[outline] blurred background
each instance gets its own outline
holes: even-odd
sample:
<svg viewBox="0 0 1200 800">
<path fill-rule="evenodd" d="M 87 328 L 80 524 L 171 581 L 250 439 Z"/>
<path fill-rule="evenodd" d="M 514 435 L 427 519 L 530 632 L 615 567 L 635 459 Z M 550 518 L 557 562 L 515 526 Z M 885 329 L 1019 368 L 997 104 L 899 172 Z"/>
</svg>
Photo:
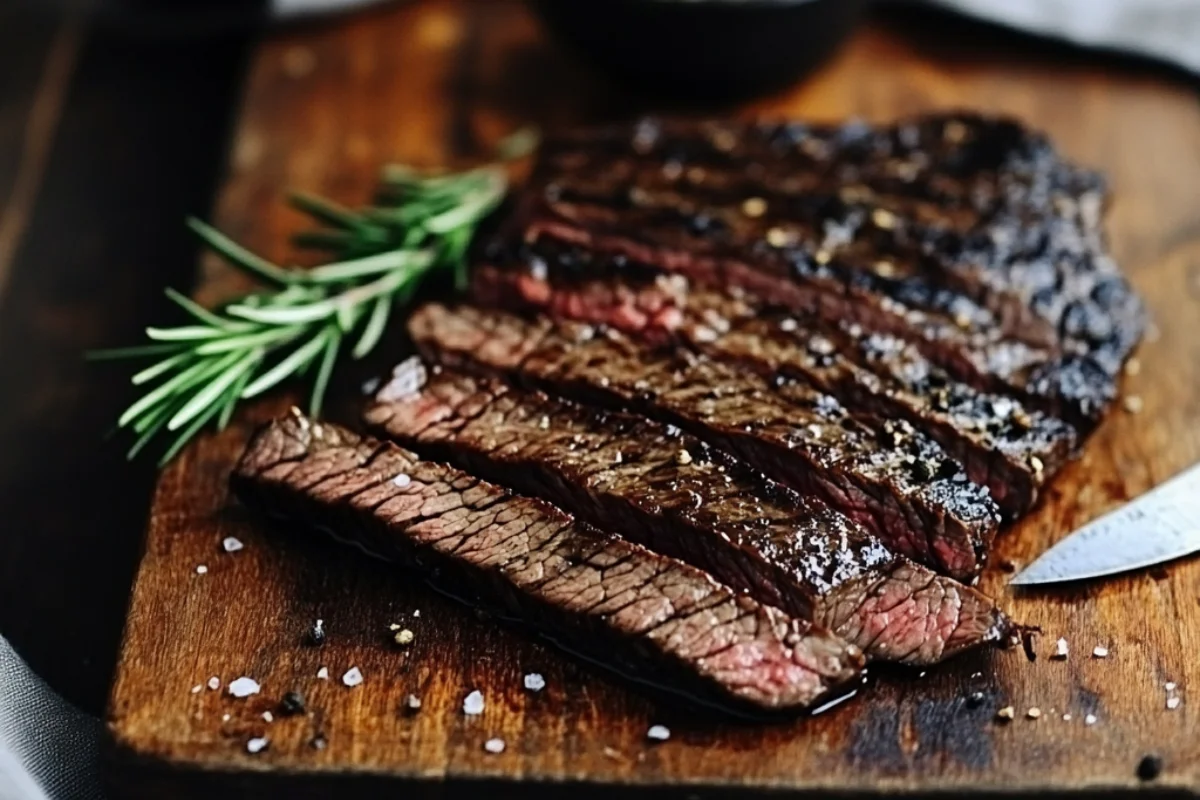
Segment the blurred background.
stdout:
<svg viewBox="0 0 1200 800">
<path fill-rule="evenodd" d="M 278 82 L 256 96 L 310 95 L 320 118 L 296 122 L 302 127 L 332 126 L 343 147 L 333 163 L 276 165 L 223 215 L 274 201 L 285 187 L 271 181 L 308 175 L 325 194 L 352 196 L 383 159 L 428 161 L 472 158 L 508 129 L 661 110 L 754 113 L 782 108 L 801 115 L 840 116 L 846 107 L 923 110 L 943 96 L 1032 116 L 1038 125 L 1070 125 L 1076 104 L 1123 103 L 1128 126 L 1151 125 L 1195 104 L 1200 54 L 1200 4 L 1192 0 L 943 0 L 926 3 L 850 0 L 361 0 L 19 2 L 0 0 L 0 633 L 51 687 L 90 714 L 103 712 L 154 480 L 153 461 L 126 463 L 123 447 L 101 441 L 131 393 L 120 372 L 87 366 L 80 355 L 87 349 L 136 341 L 145 323 L 168 316 L 162 286 L 189 288 L 196 280 L 196 248 L 181 224 L 187 214 L 210 217 L 218 190 L 231 172 L 271 162 L 278 141 L 231 136 L 240 116 L 271 111 L 243 107 L 247 81 Z M 420 48 L 369 64 L 344 45 L 385 35 L 398 24 L 418 25 Z M 388 86 L 415 73 L 436 73 L 438 89 L 413 107 L 387 106 Z M 377 114 L 397 116 L 395 139 L 380 142 L 358 135 Z M 239 232 L 256 244 L 280 241 L 282 231 L 254 229 L 246 217 Z M 893 59 L 922 80 L 911 85 L 879 77 Z M 435 153 L 413 144 L 402 133 L 410 119 L 421 135 L 444 143 Z M 1102 142 L 1107 130 L 1079 132 L 1071 141 Z M 344 97 L 344 80 L 360 87 L 355 105 Z M 360 92 L 378 82 L 378 102 L 364 102 Z M 286 140 L 291 120 L 276 120 L 276 134 Z M 836 73 L 840 95 L 818 79 Z M 1171 166 L 1149 164 L 1148 181 Z M 351 36 L 325 35 L 348 26 Z"/>
</svg>

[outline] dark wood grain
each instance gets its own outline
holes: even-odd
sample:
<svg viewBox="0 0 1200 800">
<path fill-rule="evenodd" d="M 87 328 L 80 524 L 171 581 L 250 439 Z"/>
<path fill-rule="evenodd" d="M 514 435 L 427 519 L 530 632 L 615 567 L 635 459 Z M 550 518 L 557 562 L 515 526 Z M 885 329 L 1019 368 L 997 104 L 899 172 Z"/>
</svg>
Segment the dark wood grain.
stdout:
<svg viewBox="0 0 1200 800">
<path fill-rule="evenodd" d="M 682 796 L 713 796 L 748 788 L 820 793 L 1133 790 L 1137 762 L 1149 751 L 1163 756 L 1166 771 L 1154 786 L 1186 793 L 1200 785 L 1200 750 L 1191 689 L 1200 679 L 1200 560 L 1095 585 L 1015 594 L 998 568 L 982 581 L 1020 620 L 1043 627 L 1035 664 L 1016 651 L 972 654 L 921 675 L 880 669 L 858 698 L 816 718 L 765 726 L 724 724 L 666 704 L 439 598 L 405 575 L 315 539 L 259 526 L 230 504 L 225 479 L 252 423 L 287 404 L 285 399 L 255 407 L 227 434 L 202 440 L 162 474 L 110 706 L 112 784 L 123 796 L 150 797 L 169 788 L 174 796 L 373 796 L 377 793 L 524 797 L 562 790 L 605 796 L 614 784 Z M 1151 307 L 1159 334 L 1140 353 L 1142 371 L 1126 388 L 1146 401 L 1142 415 L 1114 412 L 1028 520 L 1002 537 L 995 562 L 1024 563 L 1070 529 L 1159 482 L 1200 457 L 1200 301 L 1196 274 L 1200 256 L 1200 109 L 1191 88 L 1137 63 L 1114 69 L 1080 54 L 1024 45 L 975 27 L 946 44 L 918 26 L 875 24 L 810 81 L 738 113 L 883 120 L 926 109 L 965 105 L 1013 113 L 1050 132 L 1071 157 L 1108 171 L 1118 192 L 1110 223 L 1116 252 Z M 275 203 L 283 187 L 296 186 L 353 201 L 367 196 L 378 164 L 389 159 L 440 164 L 525 122 L 557 123 L 630 113 L 638 101 L 623 102 L 606 83 L 545 42 L 520 3 L 435 0 L 358 17 L 325 28 L 281 33 L 262 46 L 255 59 L 217 222 L 267 255 L 285 257 L 285 237 L 299 222 Z M 243 701 L 194 686 L 218 675 L 223 685 L 243 674 L 261 681 L 263 693 Z M 200 298 L 211 301 L 240 287 L 218 263 L 205 262 Z M 290 689 L 305 693 L 311 713 L 267 722 L 262 716 Z M 461 714 L 461 699 L 474 688 L 485 692 L 487 711 L 475 719 Z M 330 637 L 321 649 L 302 646 L 304 630 L 322 617 Z M 389 642 L 393 621 L 412 628 L 416 642 L 403 652 Z M 651 747 L 644 736 L 652 722 L 671 726 L 671 741 Z M 535 695 L 520 688 L 525 671 L 542 672 L 548 689 Z M 363 670 L 365 685 L 347 689 L 338 678 L 353 665 Z M 1183 707 L 1166 710 L 1165 681 L 1179 683 Z M 1059 635 L 1073 648 L 1066 662 L 1047 658 Z M 485 754 L 482 742 L 496 735 L 507 741 L 503 755 Z M 219 545 L 230 534 L 246 542 L 246 550 L 227 555 Z M 269 735 L 270 749 L 250 756 L 246 740 Z M 415 716 L 401 709 L 409 692 L 424 702 Z M 1015 705 L 1017 720 L 997 723 L 995 712 Z M 1107 659 L 1089 657 L 1099 643 L 1111 648 Z M 328 740 L 322 751 L 309 744 L 318 732 Z"/>
<path fill-rule="evenodd" d="M 186 213 L 206 213 L 222 169 L 228 128 L 237 94 L 247 41 L 246 36 L 158 42 L 20 7 L 0 9 L 0 239 L 0 386 L 0 630 L 38 673 L 63 695 L 91 713 L 101 713 L 109 689 L 154 478 L 152 463 L 126 464 L 121 443 L 103 440 L 114 417 L 133 397 L 122 372 L 86 364 L 84 350 L 134 341 L 147 320 L 167 314 L 162 285 L 190 286 L 197 249 L 181 224 Z"/>
</svg>

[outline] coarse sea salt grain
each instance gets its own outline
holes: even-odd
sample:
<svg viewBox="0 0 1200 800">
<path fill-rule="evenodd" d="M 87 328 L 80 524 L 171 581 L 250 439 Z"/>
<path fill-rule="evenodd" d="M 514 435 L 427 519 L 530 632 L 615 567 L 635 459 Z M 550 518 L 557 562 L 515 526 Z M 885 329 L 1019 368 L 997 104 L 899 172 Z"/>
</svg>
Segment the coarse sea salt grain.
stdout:
<svg viewBox="0 0 1200 800">
<path fill-rule="evenodd" d="M 474 690 L 465 697 L 463 704 L 463 713 L 467 715 L 478 715 L 483 713 L 485 707 L 485 703 L 483 695 L 479 690 Z"/>
<path fill-rule="evenodd" d="M 269 723 L 273 722 L 274 718 L 272 712 L 268 711 L 264 711 L 261 716 L 263 720 Z"/>
<path fill-rule="evenodd" d="M 208 571 L 208 566 L 201 564 L 196 567 L 195 570 L 197 574 L 206 574 Z"/>
<path fill-rule="evenodd" d="M 671 735 L 670 729 L 663 725 L 657 724 L 649 728 L 646 735 L 648 739 L 655 741 L 667 741 Z"/>
<path fill-rule="evenodd" d="M 546 683 L 544 677 L 538 673 L 529 673 L 524 676 L 524 686 L 528 691 L 538 692 L 545 688 Z"/>
<path fill-rule="evenodd" d="M 197 694 L 201 692 L 203 688 L 203 684 L 198 684 L 193 686 L 191 690 L 191 694 Z"/>
<path fill-rule="evenodd" d="M 248 677 L 241 677 L 231 682 L 228 687 L 229 694 L 235 697 L 242 698 L 259 693 L 261 687 L 258 682 Z"/>
<path fill-rule="evenodd" d="M 1093 657 L 1098 658 L 1106 658 L 1109 654 L 1109 648 L 1102 646 L 1097 646 L 1092 650 Z"/>
<path fill-rule="evenodd" d="M 266 737 L 256 737 L 248 740 L 246 747 L 248 753 L 257 754 L 266 748 L 269 744 L 269 739 Z"/>
<path fill-rule="evenodd" d="M 1061 659 L 1067 658 L 1069 651 L 1068 641 L 1064 638 L 1059 638 L 1056 643 L 1056 648 L 1052 658 Z"/>
<path fill-rule="evenodd" d="M 1169 681 L 1164 684 L 1164 689 L 1169 692 L 1173 691 L 1177 688 L 1177 684 L 1173 681 Z"/>
<path fill-rule="evenodd" d="M 408 486 L 411 484 L 412 480 L 410 476 L 404 473 L 400 473 L 394 477 L 392 481 L 393 485 L 399 488 L 403 488 Z"/>
<path fill-rule="evenodd" d="M 1096 715 L 1092 714 L 1087 714 L 1084 720 L 1086 725 L 1092 725 L 1096 723 L 1097 719 Z"/>
<path fill-rule="evenodd" d="M 494 754 L 499 754 L 504 752 L 506 746 L 504 740 L 499 738 L 494 738 L 487 740 L 484 744 L 484 749 L 488 752 Z"/>
<path fill-rule="evenodd" d="M 329 679 L 329 672 L 328 668 L 323 666 L 317 671 L 316 676 L 318 679 L 325 680 Z"/>
<path fill-rule="evenodd" d="M 354 687 L 363 683 L 364 678 L 359 668 L 355 666 L 350 668 L 342 677 L 342 682 L 348 687 Z"/>
<path fill-rule="evenodd" d="M 218 676 L 213 676 L 207 681 L 207 685 L 210 690 L 216 690 L 220 688 L 220 680 Z"/>
<path fill-rule="evenodd" d="M 235 537 L 225 537 L 222 543 L 223 549 L 228 553 L 236 552 L 244 549 L 244 545 L 240 540 Z"/>
<path fill-rule="evenodd" d="M 1166 708 L 1169 710 L 1175 710 L 1180 706 L 1181 702 L 1181 698 L 1176 696 L 1172 696 L 1166 700 Z"/>
</svg>

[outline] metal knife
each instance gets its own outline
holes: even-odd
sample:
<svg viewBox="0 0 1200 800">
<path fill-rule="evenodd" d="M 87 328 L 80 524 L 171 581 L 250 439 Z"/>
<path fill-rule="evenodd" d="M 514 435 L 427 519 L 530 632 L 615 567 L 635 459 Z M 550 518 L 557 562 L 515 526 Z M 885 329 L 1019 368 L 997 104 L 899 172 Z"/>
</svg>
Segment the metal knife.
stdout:
<svg viewBox="0 0 1200 800">
<path fill-rule="evenodd" d="M 1073 581 L 1099 577 L 1146 567 L 1200 552 L 1200 464 L 1197 464 L 1122 507 L 1087 524 L 1054 545 L 1013 579 L 1010 584 L 1022 586 Z"/>
</svg>

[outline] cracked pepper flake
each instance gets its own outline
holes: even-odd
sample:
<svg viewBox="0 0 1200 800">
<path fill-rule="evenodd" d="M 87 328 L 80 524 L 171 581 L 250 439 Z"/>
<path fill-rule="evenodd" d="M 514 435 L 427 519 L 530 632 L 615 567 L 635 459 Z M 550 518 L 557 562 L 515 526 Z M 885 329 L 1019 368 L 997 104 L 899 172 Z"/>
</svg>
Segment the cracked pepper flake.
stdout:
<svg viewBox="0 0 1200 800">
<path fill-rule="evenodd" d="M 342 677 L 342 681 L 346 687 L 354 687 L 363 683 L 364 678 L 359 668 L 355 666 L 350 668 Z"/>
<path fill-rule="evenodd" d="M 651 726 L 648 730 L 646 735 L 649 740 L 656 741 L 666 741 L 670 738 L 671 734 L 670 730 L 666 726 L 659 724 Z"/>
<path fill-rule="evenodd" d="M 231 682 L 228 687 L 229 694 L 235 697 L 242 698 L 250 696 L 259 693 L 260 689 L 260 684 L 251 678 L 247 677 L 241 677 Z"/>
<path fill-rule="evenodd" d="M 482 714 L 485 706 L 483 694 L 478 690 L 474 690 L 467 695 L 463 703 L 463 713 L 472 716 Z"/>
<path fill-rule="evenodd" d="M 233 553 L 244 549 L 244 545 L 240 540 L 235 537 L 225 537 L 222 543 L 223 549 L 228 553 Z"/>
<path fill-rule="evenodd" d="M 538 673 L 530 673 L 525 675 L 523 681 L 525 689 L 534 692 L 538 692 L 545 688 L 546 683 L 544 677 Z"/>
<path fill-rule="evenodd" d="M 504 740 L 499 738 L 491 738 L 484 743 L 484 750 L 493 754 L 499 754 L 504 752 L 506 746 Z"/>
</svg>

